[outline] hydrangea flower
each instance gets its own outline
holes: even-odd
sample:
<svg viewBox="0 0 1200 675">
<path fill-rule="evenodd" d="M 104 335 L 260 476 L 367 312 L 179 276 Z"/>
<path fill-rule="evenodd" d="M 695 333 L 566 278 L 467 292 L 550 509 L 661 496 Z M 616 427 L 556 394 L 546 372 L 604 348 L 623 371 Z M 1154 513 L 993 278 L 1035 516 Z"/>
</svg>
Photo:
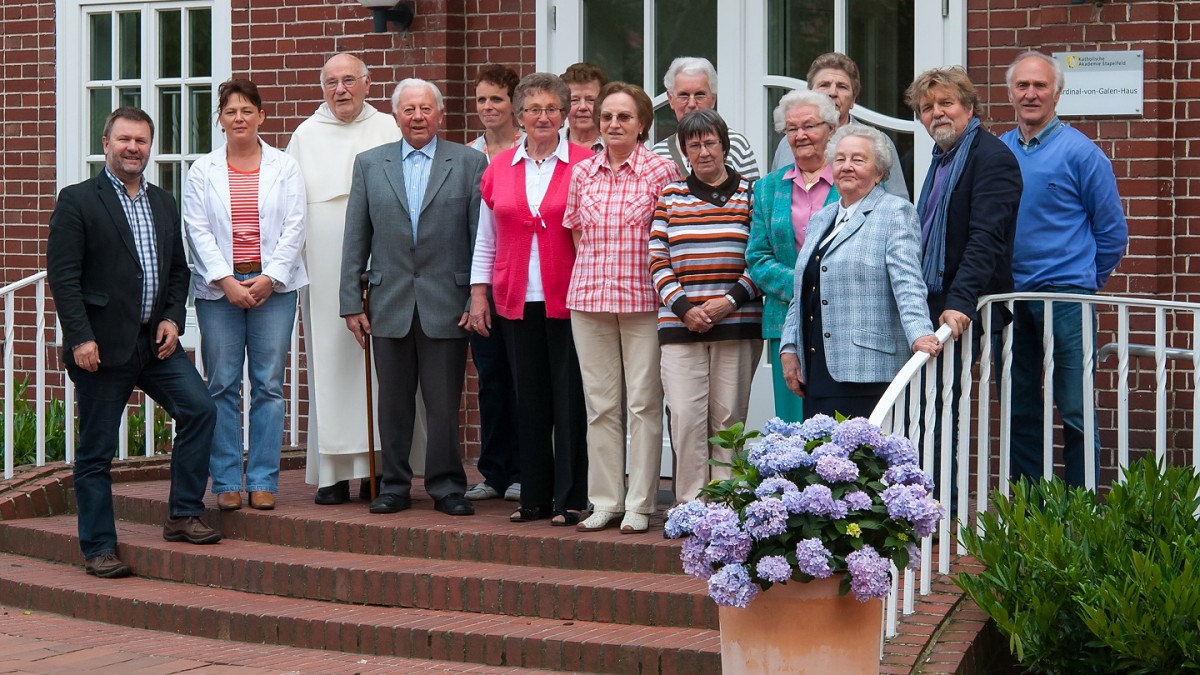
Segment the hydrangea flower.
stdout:
<svg viewBox="0 0 1200 675">
<path fill-rule="evenodd" d="M 781 500 L 768 498 L 752 502 L 745 507 L 745 529 L 755 540 L 760 540 L 784 533 L 787 529 L 788 510 Z"/>
<path fill-rule="evenodd" d="M 838 424 L 835 419 L 823 414 L 817 414 L 805 421 L 800 427 L 796 435 L 805 441 L 812 441 L 830 436 L 838 426 Z"/>
<path fill-rule="evenodd" d="M 885 437 L 879 427 L 870 423 L 868 419 L 861 417 L 847 420 L 837 426 L 830 439 L 835 443 L 854 449 L 864 445 L 874 448 L 878 448 L 883 444 Z"/>
<path fill-rule="evenodd" d="M 920 550 L 913 542 L 908 542 L 904 545 L 908 552 L 909 558 L 906 567 L 907 569 L 915 571 L 920 567 Z"/>
<path fill-rule="evenodd" d="M 890 591 L 891 584 L 890 567 L 890 562 L 879 555 L 874 548 L 868 545 L 846 556 L 847 570 L 851 578 L 851 587 L 860 602 L 865 602 L 870 599 L 885 597 Z"/>
<path fill-rule="evenodd" d="M 744 565 L 734 564 L 724 566 L 710 577 L 708 581 L 709 594 L 718 605 L 732 607 L 745 608 L 760 590 L 751 580 L 748 570 Z"/>
<path fill-rule="evenodd" d="M 776 476 L 772 476 L 764 480 L 755 491 L 755 495 L 760 499 L 776 498 L 781 500 L 789 513 L 800 513 L 800 490 L 791 480 Z"/>
<path fill-rule="evenodd" d="M 757 575 L 764 580 L 776 583 L 788 581 L 791 577 L 792 573 L 792 568 L 785 556 L 765 556 L 757 562 L 756 569 Z"/>
<path fill-rule="evenodd" d="M 818 460 L 824 457 L 849 458 L 853 448 L 833 442 L 828 442 L 814 448 L 811 454 L 814 459 Z"/>
<path fill-rule="evenodd" d="M 799 495 L 799 505 L 800 512 L 818 515 L 829 515 L 835 510 L 835 501 L 832 496 L 832 491 L 827 485 L 815 484 L 804 488 Z"/>
<path fill-rule="evenodd" d="M 752 543 L 750 535 L 742 529 L 739 523 L 723 522 L 713 528 L 705 552 L 705 559 L 710 564 L 738 564 L 745 561 L 749 553 Z"/>
<path fill-rule="evenodd" d="M 772 434 L 778 434 L 782 436 L 789 437 L 798 434 L 802 428 L 802 423 L 787 422 L 778 417 L 773 417 L 765 423 L 762 432 L 767 435 Z"/>
<path fill-rule="evenodd" d="M 815 470 L 822 479 L 831 482 L 853 482 L 859 478 L 859 467 L 851 460 L 835 456 L 823 456 L 815 463 Z"/>
<path fill-rule="evenodd" d="M 705 559 L 706 543 L 697 536 L 689 536 L 684 540 L 680 556 L 685 573 L 698 578 L 706 580 L 712 575 L 712 569 Z"/>
<path fill-rule="evenodd" d="M 891 485 L 881 495 L 891 518 L 905 520 L 911 523 L 917 536 L 922 537 L 927 536 L 934 531 L 941 516 L 941 507 L 936 501 L 928 498 L 926 488 L 920 485 Z"/>
<path fill-rule="evenodd" d="M 935 482 L 916 464 L 898 464 L 890 466 L 884 474 L 884 481 L 890 485 L 920 485 L 929 492 L 933 491 Z"/>
<path fill-rule="evenodd" d="M 847 525 L 846 532 L 847 535 L 857 538 L 861 537 L 862 532 L 861 528 L 858 523 L 851 523 Z"/>
<path fill-rule="evenodd" d="M 811 466 L 815 460 L 812 455 L 805 450 L 803 442 L 796 437 L 786 437 L 773 433 L 749 451 L 747 458 L 750 464 L 759 470 L 760 474 L 764 476 L 772 476 L 805 466 Z"/>
<path fill-rule="evenodd" d="M 667 537 L 674 539 L 692 533 L 696 523 L 706 514 L 705 502 L 694 500 L 677 505 L 668 511 L 666 523 L 664 529 Z"/>
<path fill-rule="evenodd" d="M 829 564 L 832 554 L 818 538 L 809 538 L 800 541 L 796 547 L 797 566 L 801 572 L 815 578 L 829 578 L 833 572 Z"/>
<path fill-rule="evenodd" d="M 872 504 L 872 499 L 868 494 L 860 490 L 854 490 L 845 494 L 842 499 L 851 510 L 867 510 L 871 508 Z"/>
<path fill-rule="evenodd" d="M 885 437 L 883 443 L 875 448 L 875 453 L 882 458 L 891 466 L 906 464 L 917 464 L 919 457 L 916 449 L 910 440 L 902 436 L 894 435 Z"/>
<path fill-rule="evenodd" d="M 731 508 L 723 504 L 706 504 L 704 515 L 697 519 L 693 526 L 693 533 L 705 540 L 711 540 L 713 529 L 723 524 L 731 524 L 736 527 L 738 523 L 738 514 Z"/>
</svg>

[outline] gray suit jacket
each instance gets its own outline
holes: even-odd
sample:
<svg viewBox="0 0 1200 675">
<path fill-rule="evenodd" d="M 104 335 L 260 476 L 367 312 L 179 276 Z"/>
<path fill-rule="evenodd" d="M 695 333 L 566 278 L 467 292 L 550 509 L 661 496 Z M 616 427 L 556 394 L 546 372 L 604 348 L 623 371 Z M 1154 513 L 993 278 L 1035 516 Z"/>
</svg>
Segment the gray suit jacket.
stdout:
<svg viewBox="0 0 1200 675">
<path fill-rule="evenodd" d="M 803 271 L 819 242 L 833 228 L 839 204 L 829 204 L 811 218 L 797 262 L 794 293 L 782 332 L 781 349 L 793 344 L 799 354 L 806 353 L 800 318 L 811 311 L 821 311 L 825 335 L 823 344 L 830 373 L 838 382 L 889 382 L 912 355 L 911 345 L 917 338 L 933 333 L 926 303 L 927 290 L 921 272 L 920 232 L 914 205 L 876 186 L 862 201 L 853 216 L 832 243 L 821 261 L 821 307 L 805 307 L 802 285 Z"/>
<path fill-rule="evenodd" d="M 347 207 L 342 255 L 340 293 L 340 315 L 345 316 L 363 312 L 359 277 L 366 270 L 370 284 L 370 318 L 372 335 L 388 338 L 406 337 L 410 330 L 415 309 L 420 312 L 422 331 L 432 339 L 465 338 L 469 334 L 456 325 L 469 304 L 471 262 L 479 211 L 481 177 L 486 164 L 484 154 L 439 137 L 419 219 L 418 238 L 414 246 L 411 213 L 415 207 L 407 202 L 401 155 L 401 142 L 389 143 L 358 154 L 354 162 L 352 184 Z"/>
</svg>

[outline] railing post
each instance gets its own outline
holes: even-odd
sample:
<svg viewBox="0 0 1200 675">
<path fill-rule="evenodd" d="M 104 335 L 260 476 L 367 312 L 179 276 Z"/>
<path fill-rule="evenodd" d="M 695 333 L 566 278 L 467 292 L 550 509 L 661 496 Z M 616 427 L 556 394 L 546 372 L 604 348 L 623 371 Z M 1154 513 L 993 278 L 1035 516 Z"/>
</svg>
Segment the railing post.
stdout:
<svg viewBox="0 0 1200 675">
<path fill-rule="evenodd" d="M 46 431 L 45 427 L 46 391 L 45 350 L 45 298 L 46 282 L 44 278 L 37 282 L 35 290 L 35 331 L 35 406 L 36 428 L 36 450 L 35 461 L 37 466 L 44 466 L 46 462 Z"/>
<path fill-rule="evenodd" d="M 1089 302 L 1083 302 L 1080 307 L 1082 366 L 1081 370 L 1082 412 L 1083 416 L 1084 484 L 1090 489 L 1096 489 L 1099 469 L 1096 465 L 1096 422 L 1094 386 L 1095 368 L 1095 331 L 1093 323 L 1093 305 Z"/>
<path fill-rule="evenodd" d="M 3 355 L 4 371 L 3 375 L 4 393 L 3 397 L 4 445 L 4 480 L 12 477 L 13 473 L 15 448 L 14 443 L 14 353 L 13 355 L 15 310 L 13 303 L 14 297 L 10 294 L 5 294 L 3 298 L 4 306 L 4 328 Z"/>
<path fill-rule="evenodd" d="M 1166 388 L 1167 384 L 1166 365 L 1166 322 L 1164 309 L 1159 307 L 1155 309 L 1155 339 L 1154 343 L 1155 373 L 1156 384 L 1155 391 L 1155 441 L 1156 459 L 1161 463 L 1166 453 L 1166 425 L 1167 421 L 1166 402 Z"/>
<path fill-rule="evenodd" d="M 1043 437 L 1042 447 L 1043 453 L 1043 479 L 1053 478 L 1053 434 L 1054 390 L 1053 378 L 1055 367 L 1054 352 L 1055 342 L 1053 329 L 1054 323 L 1054 306 L 1052 301 L 1043 299 L 1043 335 L 1042 339 L 1043 357 L 1043 421 L 1042 425 Z"/>
</svg>

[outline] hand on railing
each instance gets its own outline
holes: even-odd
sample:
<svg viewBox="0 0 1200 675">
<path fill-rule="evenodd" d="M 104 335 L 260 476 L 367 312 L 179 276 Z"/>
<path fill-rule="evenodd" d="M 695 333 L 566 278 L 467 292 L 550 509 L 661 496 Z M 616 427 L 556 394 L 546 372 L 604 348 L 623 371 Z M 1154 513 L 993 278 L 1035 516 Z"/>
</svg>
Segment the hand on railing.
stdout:
<svg viewBox="0 0 1200 675">
<path fill-rule="evenodd" d="M 957 340 L 967 329 L 971 323 L 971 318 L 964 314 L 956 310 L 947 309 L 940 315 L 939 320 L 941 324 L 950 326 L 952 333 L 952 339 Z"/>
<path fill-rule="evenodd" d="M 930 334 L 921 337 L 914 341 L 912 345 L 912 350 L 914 354 L 921 353 L 925 353 L 935 357 L 941 351 L 943 342 L 939 338 L 937 334 Z M 948 328 L 944 324 L 942 328 Z"/>
</svg>

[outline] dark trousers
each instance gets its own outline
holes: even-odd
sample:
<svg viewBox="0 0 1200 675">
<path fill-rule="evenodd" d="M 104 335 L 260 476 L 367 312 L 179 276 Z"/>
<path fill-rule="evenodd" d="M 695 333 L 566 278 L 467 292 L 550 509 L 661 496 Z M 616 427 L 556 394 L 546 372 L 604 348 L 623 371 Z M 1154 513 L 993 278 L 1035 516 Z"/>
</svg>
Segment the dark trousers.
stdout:
<svg viewBox="0 0 1200 675">
<path fill-rule="evenodd" d="M 522 483 L 521 507 L 557 510 L 582 510 L 587 504 L 587 470 L 586 411 L 578 359 L 573 340 L 570 319 L 546 318 L 544 303 L 526 303 L 522 320 L 497 319 L 505 340 L 514 374 L 517 394 L 517 422 Z"/>
<path fill-rule="evenodd" d="M 481 451 L 478 466 L 486 484 L 502 494 L 511 484 L 520 482 L 519 459 L 519 447 L 515 422 L 516 414 L 516 396 L 513 374 L 510 368 L 506 345 L 502 333 L 497 328 L 487 337 L 472 333 L 469 339 L 472 357 L 478 376 L 478 395 L 481 431 Z"/>
<path fill-rule="evenodd" d="M 424 484 L 429 495 L 435 499 L 466 491 L 466 477 L 462 463 L 458 439 L 458 416 L 466 364 L 467 338 L 436 339 L 428 337 L 423 331 L 419 315 L 414 311 L 412 327 L 407 335 L 401 338 L 371 337 L 379 391 L 376 419 L 379 426 L 382 455 L 381 493 L 409 495 L 413 476 L 410 458 L 416 410 L 416 395 L 418 382 L 424 399 L 427 424 L 427 437 Z"/>
<path fill-rule="evenodd" d="M 216 414 L 214 405 L 199 374 L 181 348 L 164 360 L 158 360 L 151 327 L 145 325 L 139 333 L 137 348 L 124 364 L 102 364 L 96 372 L 88 372 L 70 363 L 67 370 L 76 387 L 79 416 L 79 440 L 73 468 L 80 546 L 85 559 L 116 551 L 117 541 L 114 517 L 110 469 L 117 448 L 120 422 L 134 388 L 139 387 L 176 420 L 176 434 L 171 454 L 169 503 L 169 517 L 201 516 L 204 512 L 204 498 Z"/>
</svg>

